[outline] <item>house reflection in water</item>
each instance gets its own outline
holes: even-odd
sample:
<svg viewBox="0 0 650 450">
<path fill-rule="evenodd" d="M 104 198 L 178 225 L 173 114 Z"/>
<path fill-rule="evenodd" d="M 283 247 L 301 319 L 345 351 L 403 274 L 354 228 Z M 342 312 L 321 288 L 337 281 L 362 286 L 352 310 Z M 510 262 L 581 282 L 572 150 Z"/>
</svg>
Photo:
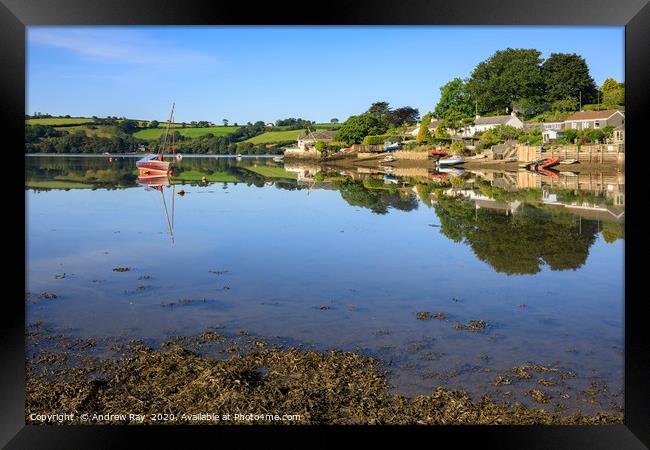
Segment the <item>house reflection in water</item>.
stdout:
<svg viewBox="0 0 650 450">
<path fill-rule="evenodd" d="M 285 163 L 284 168 L 288 173 L 296 174 L 298 183 L 305 182 L 314 182 L 316 173 L 321 172 L 321 168 L 318 164 L 296 163 Z"/>
</svg>

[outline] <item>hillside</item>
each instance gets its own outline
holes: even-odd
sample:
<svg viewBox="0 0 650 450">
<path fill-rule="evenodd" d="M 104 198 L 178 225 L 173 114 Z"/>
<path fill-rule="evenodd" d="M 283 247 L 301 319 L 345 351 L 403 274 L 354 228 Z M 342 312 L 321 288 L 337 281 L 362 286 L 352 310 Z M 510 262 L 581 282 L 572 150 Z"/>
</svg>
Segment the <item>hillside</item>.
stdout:
<svg viewBox="0 0 650 450">
<path fill-rule="evenodd" d="M 263 144 L 285 142 L 297 140 L 299 136 L 305 133 L 305 129 L 293 130 L 284 130 L 285 127 L 273 127 L 271 130 L 249 139 L 248 139 L 243 142 L 249 142 L 253 144 Z M 315 127 L 316 131 L 332 130 L 339 128 L 340 124 L 316 124 Z"/>
<path fill-rule="evenodd" d="M 217 127 L 195 128 L 188 128 L 174 127 L 174 131 L 178 131 L 183 136 L 191 138 L 212 134 L 215 136 L 226 136 L 238 130 L 241 127 L 229 126 L 228 127 L 222 126 L 215 126 Z M 161 124 L 158 128 L 149 128 L 138 131 L 133 134 L 134 137 L 147 140 L 156 140 L 165 132 L 165 124 Z"/>
</svg>

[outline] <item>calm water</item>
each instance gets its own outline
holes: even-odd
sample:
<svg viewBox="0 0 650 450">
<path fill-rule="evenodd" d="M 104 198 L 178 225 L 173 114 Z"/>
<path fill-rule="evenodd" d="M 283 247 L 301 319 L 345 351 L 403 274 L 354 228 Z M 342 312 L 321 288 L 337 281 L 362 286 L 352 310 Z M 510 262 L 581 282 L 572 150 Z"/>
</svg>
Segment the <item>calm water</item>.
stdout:
<svg viewBox="0 0 650 450">
<path fill-rule="evenodd" d="M 183 158 L 170 184 L 159 188 L 137 184 L 134 158 L 80 157 L 28 157 L 26 179 L 27 223 L 27 290 L 35 296 L 43 292 L 57 293 L 57 300 L 38 300 L 27 305 L 27 321 L 43 321 L 86 337 L 121 336 L 157 341 L 176 334 L 195 334 L 217 324 L 233 334 L 244 328 L 254 335 L 273 336 L 319 349 L 343 348 L 377 356 L 386 361 L 395 391 L 409 395 L 428 393 L 437 385 L 465 389 L 474 394 L 504 392 L 493 385 L 496 374 L 517 365 L 531 363 L 558 366 L 577 373 L 577 389 L 596 379 L 606 383 L 615 400 L 622 405 L 623 369 L 624 180 L 591 179 L 591 191 L 583 178 L 580 192 L 571 187 L 581 179 L 567 175 L 554 180 L 519 174 L 458 173 L 451 177 L 424 173 L 395 174 L 359 173 L 354 169 L 321 169 L 309 166 L 289 166 L 269 159 Z M 483 332 L 456 331 L 452 325 L 480 319 L 491 325 Z M 417 311 L 446 313 L 447 320 L 417 320 Z M 535 385 L 512 387 L 510 396 L 525 403 L 524 392 Z M 128 272 L 114 272 L 115 267 L 130 267 Z M 181 299 L 196 300 L 190 304 L 178 304 Z"/>
</svg>

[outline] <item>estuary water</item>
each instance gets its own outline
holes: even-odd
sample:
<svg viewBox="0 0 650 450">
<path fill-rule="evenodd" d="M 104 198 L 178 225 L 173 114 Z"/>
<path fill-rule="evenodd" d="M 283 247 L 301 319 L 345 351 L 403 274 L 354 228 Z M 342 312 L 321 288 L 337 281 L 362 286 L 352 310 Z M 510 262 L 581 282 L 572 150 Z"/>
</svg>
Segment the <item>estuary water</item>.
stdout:
<svg viewBox="0 0 650 450">
<path fill-rule="evenodd" d="M 269 158 L 186 157 L 175 163 L 174 176 L 167 180 L 138 180 L 134 157 L 28 156 L 26 162 L 27 322 L 41 321 L 82 337 L 120 336 L 155 343 L 173 336 L 198 334 L 211 327 L 233 335 L 243 330 L 253 336 L 271 336 L 287 343 L 321 350 L 340 349 L 376 356 L 384 362 L 394 391 L 409 396 L 428 394 L 437 386 L 462 389 L 477 397 L 486 393 L 501 399 L 531 404 L 530 389 L 541 389 L 554 401 L 563 401 L 568 408 L 585 412 L 604 410 L 623 403 L 624 218 L 624 176 L 564 174 L 555 179 L 523 173 L 431 173 L 430 169 L 403 171 L 284 164 Z M 528 370 L 532 379 L 517 379 L 515 367 L 537 365 L 548 370 Z"/>
</svg>

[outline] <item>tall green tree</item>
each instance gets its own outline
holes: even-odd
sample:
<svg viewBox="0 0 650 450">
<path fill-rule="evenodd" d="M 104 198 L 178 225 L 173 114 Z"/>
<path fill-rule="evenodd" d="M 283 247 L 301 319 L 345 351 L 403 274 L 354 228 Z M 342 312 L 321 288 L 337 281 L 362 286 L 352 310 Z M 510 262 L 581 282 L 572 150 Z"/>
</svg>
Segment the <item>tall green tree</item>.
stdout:
<svg viewBox="0 0 650 450">
<path fill-rule="evenodd" d="M 541 104 L 543 100 L 544 86 L 541 71 L 542 58 L 540 51 L 533 49 L 508 49 L 498 51 L 486 60 L 477 65 L 466 84 L 466 88 L 472 99 L 477 102 L 479 114 L 499 113 L 503 114 L 525 99 L 528 103 Z"/>
<path fill-rule="evenodd" d="M 408 106 L 404 106 L 390 111 L 386 119 L 390 125 L 397 127 L 406 124 L 411 124 L 416 122 L 420 116 L 419 109 Z"/>
<path fill-rule="evenodd" d="M 597 99 L 597 92 L 595 82 L 589 73 L 589 69 L 584 58 L 576 54 L 558 53 L 552 53 L 548 59 L 542 64 L 542 76 L 544 80 L 545 94 L 545 100 L 549 103 L 570 98 L 578 100 L 581 98 L 583 104 L 596 103 Z"/>
<path fill-rule="evenodd" d="M 430 133 L 428 127 L 430 123 L 431 119 L 431 115 L 426 113 L 423 117 L 419 127 L 418 133 L 416 139 L 416 141 L 420 143 L 427 142 L 430 138 Z"/>
<path fill-rule="evenodd" d="M 624 83 L 620 83 L 615 80 L 611 78 L 607 78 L 599 90 L 603 93 L 601 99 L 602 103 L 610 104 L 623 105 L 625 104 L 625 90 Z"/>
<path fill-rule="evenodd" d="M 368 113 L 376 116 L 381 119 L 387 119 L 388 115 L 390 114 L 390 110 L 389 103 L 384 101 L 374 102 L 370 107 L 367 112 Z"/>
<path fill-rule="evenodd" d="M 375 115 L 369 113 L 365 113 L 360 115 L 350 117 L 341 127 L 335 136 L 334 140 L 345 142 L 349 145 L 350 144 L 360 143 L 365 136 L 383 134 L 387 129 L 386 122 Z"/>
<path fill-rule="evenodd" d="M 461 79 L 457 77 L 440 87 L 440 98 L 434 110 L 434 115 L 441 119 L 445 119 L 451 116 L 469 117 L 473 116 L 475 109 L 469 93 L 466 88 L 465 84 Z"/>
</svg>

